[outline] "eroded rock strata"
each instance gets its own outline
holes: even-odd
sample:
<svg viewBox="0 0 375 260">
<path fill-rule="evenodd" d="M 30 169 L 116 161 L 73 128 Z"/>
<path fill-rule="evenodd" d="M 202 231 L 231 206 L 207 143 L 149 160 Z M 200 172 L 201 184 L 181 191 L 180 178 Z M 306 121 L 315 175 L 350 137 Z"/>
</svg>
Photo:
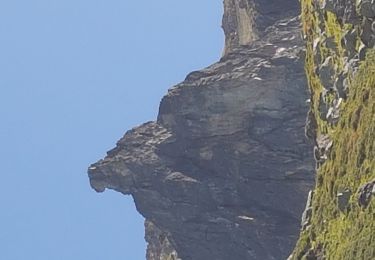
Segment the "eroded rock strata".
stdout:
<svg viewBox="0 0 375 260">
<path fill-rule="evenodd" d="M 284 259 L 289 255 L 297 239 L 300 226 L 300 220 L 313 179 L 314 164 L 311 147 L 304 135 L 304 127 L 308 106 L 306 102 L 308 96 L 303 64 L 304 56 L 303 45 L 300 35 L 300 22 L 296 16 L 299 12 L 298 1 L 224 0 L 225 10 L 223 26 L 226 37 L 224 55 L 220 61 L 202 70 L 190 73 L 183 82 L 170 89 L 161 102 L 157 121 L 146 123 L 127 132 L 105 158 L 90 166 L 89 175 L 91 186 L 100 193 L 107 188 L 133 196 L 137 209 L 146 219 L 147 260 L 169 259 L 196 260 Z"/>
</svg>

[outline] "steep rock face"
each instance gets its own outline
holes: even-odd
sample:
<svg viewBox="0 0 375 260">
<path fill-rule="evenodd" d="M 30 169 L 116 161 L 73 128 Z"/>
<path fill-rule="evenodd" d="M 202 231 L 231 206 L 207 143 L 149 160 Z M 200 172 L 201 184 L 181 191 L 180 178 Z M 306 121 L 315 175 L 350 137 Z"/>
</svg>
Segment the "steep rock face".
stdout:
<svg viewBox="0 0 375 260">
<path fill-rule="evenodd" d="M 331 0 L 301 0 L 303 28 L 307 43 L 306 71 L 311 92 L 311 107 L 306 131 L 315 143 L 315 156 L 318 168 L 316 186 L 306 211 L 303 231 L 291 259 L 375 259 L 375 198 L 375 84 L 375 2 L 368 0 L 357 1 Z"/>
<path fill-rule="evenodd" d="M 281 259 L 287 257 L 296 242 L 302 213 L 308 192 L 313 182 L 313 168 L 312 149 L 305 138 L 303 128 L 308 107 L 305 101 L 308 97 L 303 65 L 303 45 L 300 38 L 300 21 L 292 16 L 298 12 L 298 1 L 285 1 L 283 6 L 279 1 L 225 1 L 225 11 L 223 25 L 227 38 L 225 55 L 219 62 L 203 70 L 190 73 L 184 81 L 171 89 L 161 102 L 158 119 L 128 131 L 113 150 L 109 151 L 104 159 L 90 166 L 89 173 L 91 186 L 99 193 L 108 188 L 133 196 L 137 209 L 146 219 L 147 260 L 170 259 L 197 260 L 210 259 L 220 260 L 235 259 Z"/>
<path fill-rule="evenodd" d="M 272 25 L 278 20 L 293 17 L 299 15 L 299 5 L 297 0 L 286 0 L 282 1 L 278 0 L 224 0 L 224 13 L 222 26 L 225 34 L 225 42 L 224 55 L 230 52 L 235 48 L 240 46 L 247 45 L 254 41 L 263 37 L 268 27 Z"/>
</svg>

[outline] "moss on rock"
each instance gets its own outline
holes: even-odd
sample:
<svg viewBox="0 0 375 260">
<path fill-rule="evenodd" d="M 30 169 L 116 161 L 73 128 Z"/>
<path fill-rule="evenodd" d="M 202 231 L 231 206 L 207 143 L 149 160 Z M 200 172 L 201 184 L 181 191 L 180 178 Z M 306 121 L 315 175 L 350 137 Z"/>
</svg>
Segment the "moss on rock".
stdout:
<svg viewBox="0 0 375 260">
<path fill-rule="evenodd" d="M 328 136 L 332 142 L 332 147 L 326 155 L 327 159 L 323 163 L 318 164 L 317 179 L 312 206 L 312 216 L 310 226 L 302 232 L 291 259 L 375 259 L 375 194 L 371 195 L 369 203 L 365 208 L 358 203 L 360 188 L 375 179 L 375 52 L 374 48 L 368 48 L 364 59 L 360 61 L 359 54 L 353 59 L 358 58 L 358 62 L 351 63 L 346 47 L 342 40 L 348 30 L 355 29 L 357 37 L 356 41 L 360 42 L 362 19 L 368 19 L 359 15 L 356 23 L 343 23 L 340 14 L 322 9 L 321 1 L 301 0 L 302 10 L 303 31 L 307 42 L 306 71 L 311 93 L 311 111 L 315 117 L 317 124 L 317 139 L 321 136 Z M 326 58 L 331 59 L 334 70 L 332 77 L 336 78 L 344 73 L 348 89 L 347 97 L 341 99 L 333 84 L 331 90 L 327 90 L 319 77 L 319 67 Z M 326 117 L 322 117 L 322 95 L 324 104 L 329 108 L 336 107 L 339 111 L 339 117 L 336 122 L 329 121 Z M 351 195 L 345 210 L 339 210 L 338 203 L 338 194 L 349 190 Z M 327 38 L 335 42 L 329 46 L 325 44 Z M 359 48 L 357 43 L 357 53 Z"/>
</svg>

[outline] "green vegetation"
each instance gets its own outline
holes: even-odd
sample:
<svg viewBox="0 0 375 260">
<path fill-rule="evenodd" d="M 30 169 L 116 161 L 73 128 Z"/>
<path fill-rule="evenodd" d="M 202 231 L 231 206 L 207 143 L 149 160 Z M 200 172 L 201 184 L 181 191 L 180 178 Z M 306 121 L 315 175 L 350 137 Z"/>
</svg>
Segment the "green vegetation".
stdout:
<svg viewBox="0 0 375 260">
<path fill-rule="evenodd" d="M 301 0 L 302 10 L 303 30 L 307 40 L 306 71 L 312 96 L 312 110 L 316 116 L 318 127 L 318 135 L 322 134 L 329 135 L 334 144 L 328 159 L 317 171 L 311 226 L 306 230 L 302 232 L 294 252 L 294 259 L 315 259 L 310 256 L 322 254 L 327 259 L 337 260 L 342 259 L 375 259 L 375 195 L 366 209 L 358 205 L 358 189 L 364 184 L 375 179 L 375 56 L 375 50 L 368 51 L 366 58 L 361 64 L 357 74 L 350 81 L 350 88 L 348 98 L 340 105 L 340 118 L 337 125 L 332 125 L 319 118 L 319 99 L 323 89 L 315 70 L 316 66 L 314 58 L 314 41 L 320 36 L 318 26 L 324 24 L 324 30 L 328 37 L 332 36 L 337 46 L 335 53 L 320 44 L 321 61 L 330 56 L 338 73 L 343 70 L 343 61 L 344 49 L 341 44 L 342 33 L 352 25 L 340 25 L 337 21 L 335 14 L 327 12 L 324 21 L 319 21 L 319 15 L 314 9 L 313 0 Z M 337 206 L 337 193 L 350 188 L 352 193 L 347 210 L 342 213 Z"/>
</svg>

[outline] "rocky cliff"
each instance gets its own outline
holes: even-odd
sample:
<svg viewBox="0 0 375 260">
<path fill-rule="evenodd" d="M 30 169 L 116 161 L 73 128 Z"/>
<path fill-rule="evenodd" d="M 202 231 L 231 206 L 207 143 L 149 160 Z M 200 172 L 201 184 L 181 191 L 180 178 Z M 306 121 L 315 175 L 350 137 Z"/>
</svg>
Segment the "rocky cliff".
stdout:
<svg viewBox="0 0 375 260">
<path fill-rule="evenodd" d="M 226 39 L 223 57 L 220 61 L 202 70 L 190 73 L 183 82 L 171 88 L 161 102 L 157 121 L 146 123 L 127 132 L 105 158 L 90 166 L 89 175 L 91 185 L 97 192 L 102 192 L 107 188 L 133 196 L 137 209 L 145 218 L 145 237 L 148 243 L 147 260 L 174 259 L 191 260 L 284 259 L 290 254 L 297 240 L 300 227 L 300 218 L 314 180 L 314 163 L 311 145 L 304 136 L 304 126 L 309 104 L 306 78 L 303 65 L 304 51 L 298 16 L 300 10 L 298 0 L 224 0 L 223 27 Z"/>
<path fill-rule="evenodd" d="M 375 259 L 375 190 L 375 50 L 375 4 L 373 0 L 323 0 L 301 0 L 302 12 L 303 30 L 307 45 L 306 69 L 311 95 L 311 105 L 306 131 L 315 144 L 314 154 L 317 161 L 317 176 L 316 186 L 310 197 L 304 216 L 304 226 L 299 240 L 291 259 L 362 259 L 366 260 Z"/>
</svg>

